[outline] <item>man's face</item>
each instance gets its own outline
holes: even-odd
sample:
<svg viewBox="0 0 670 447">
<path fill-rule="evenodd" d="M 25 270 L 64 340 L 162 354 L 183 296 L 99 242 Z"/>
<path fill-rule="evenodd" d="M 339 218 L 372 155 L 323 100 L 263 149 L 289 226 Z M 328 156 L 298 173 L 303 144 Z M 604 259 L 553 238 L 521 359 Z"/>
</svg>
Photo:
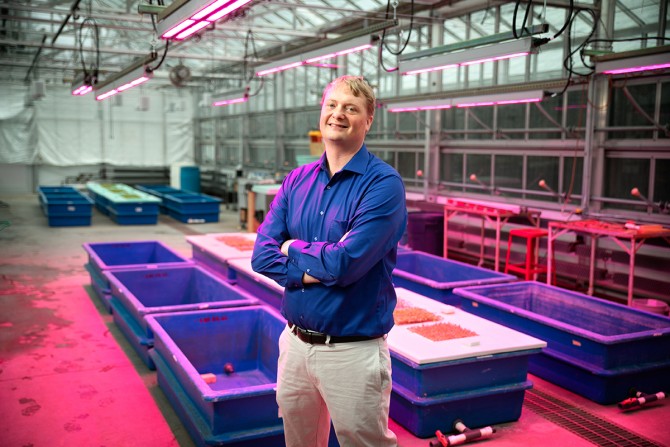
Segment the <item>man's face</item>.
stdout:
<svg viewBox="0 0 670 447">
<path fill-rule="evenodd" d="M 342 84 L 338 84 L 334 87 L 330 88 L 327 92 L 322 106 L 320 120 L 320 128 L 323 139 L 335 142 L 339 145 L 352 146 L 347 149 L 359 149 L 363 143 L 367 132 L 372 124 L 373 116 L 368 115 L 366 99 L 362 96 L 358 97 L 354 96 L 348 87 Z"/>
</svg>

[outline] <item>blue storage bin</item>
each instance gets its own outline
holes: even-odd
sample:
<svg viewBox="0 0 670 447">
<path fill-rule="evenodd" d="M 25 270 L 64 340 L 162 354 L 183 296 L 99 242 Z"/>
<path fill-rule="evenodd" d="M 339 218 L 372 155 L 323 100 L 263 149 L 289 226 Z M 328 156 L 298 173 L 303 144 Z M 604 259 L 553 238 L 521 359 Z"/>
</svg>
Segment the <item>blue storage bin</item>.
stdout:
<svg viewBox="0 0 670 447">
<path fill-rule="evenodd" d="M 281 425 L 276 398 L 278 339 L 286 325 L 285 319 L 275 310 L 267 306 L 249 306 L 245 307 L 147 315 L 147 321 L 154 334 L 154 358 L 158 374 L 164 378 L 171 375 L 180 389 L 162 380 L 168 394 L 179 392 L 193 404 L 193 410 L 180 413 L 187 427 L 201 423 L 209 437 L 239 436 L 253 432 L 272 431 Z M 210 373 L 216 375 L 216 382 L 207 384 L 200 375 Z M 231 363 L 236 371 L 230 375 L 223 372 L 225 363 Z"/>
<path fill-rule="evenodd" d="M 111 299 L 111 293 L 109 281 L 94 269 L 90 263 L 86 263 L 84 266 L 89 274 L 90 280 L 90 284 L 95 294 L 109 313 L 112 314 Z"/>
<path fill-rule="evenodd" d="M 394 387 L 397 385 L 417 397 L 428 397 L 444 394 L 475 390 L 487 387 L 514 384 L 526 381 L 529 362 L 529 358 L 533 358 L 542 350 L 538 348 L 525 350 L 467 358 L 449 361 L 420 364 L 414 362 L 399 354 L 391 349 L 391 355 Z"/>
<path fill-rule="evenodd" d="M 150 213 L 139 212 L 135 214 L 127 213 L 120 213 L 114 208 L 110 206 L 107 206 L 107 215 L 116 223 L 120 225 L 152 225 L 157 223 L 159 211 L 157 205 L 154 212 Z"/>
<path fill-rule="evenodd" d="M 187 211 L 182 213 L 176 211 L 170 207 L 166 207 L 165 212 L 167 214 L 171 217 L 181 222 L 189 224 L 204 223 L 213 223 L 219 221 L 220 213 L 218 209 L 214 212 L 210 213 L 200 212 L 193 212 Z"/>
<path fill-rule="evenodd" d="M 155 350 L 150 350 L 150 355 L 157 371 L 157 382 L 197 447 L 214 446 L 243 447 L 285 447 L 283 427 L 281 422 L 277 425 L 265 428 L 222 433 L 217 435 L 214 434 L 211 427 L 200 413 L 194 402 L 190 399 L 169 367 L 167 363 Z"/>
<path fill-rule="evenodd" d="M 102 277 L 105 270 L 116 270 L 134 268 L 145 268 L 149 269 L 174 265 L 193 265 L 192 261 L 178 254 L 161 241 L 144 241 L 104 242 L 86 243 L 82 245 L 88 256 L 88 261 L 92 268 Z M 110 288 L 109 283 L 106 288 Z"/>
<path fill-rule="evenodd" d="M 111 295 L 121 303 L 138 327 L 142 329 L 142 335 L 152 342 L 153 334 L 147 324 L 145 317 L 150 314 L 194 310 L 212 308 L 237 307 L 258 304 L 259 300 L 253 297 L 240 288 L 229 284 L 198 266 L 196 265 L 162 267 L 153 269 L 131 269 L 107 271 L 103 273 L 111 285 Z"/>
<path fill-rule="evenodd" d="M 571 358 L 578 362 L 584 362 L 600 369 L 608 369 L 629 366 L 639 366 L 646 363 L 670 361 L 670 318 L 642 311 L 634 308 L 534 281 L 524 281 L 515 283 L 470 287 L 454 290 L 455 294 L 461 297 L 463 309 L 467 311 L 547 341 L 548 348 Z"/>
<path fill-rule="evenodd" d="M 542 354 L 532 358 L 529 364 L 529 371 L 535 375 L 600 404 L 606 405 L 616 403 L 630 397 L 630 391 L 634 389 L 644 392 L 654 393 L 660 390 L 667 390 L 670 386 L 670 361 L 640 364 L 609 369 L 597 368 L 585 362 L 580 362 L 563 354 L 547 348 Z"/>
<path fill-rule="evenodd" d="M 526 390 L 532 388 L 532 384 L 529 380 L 520 383 L 479 389 L 424 398 L 416 396 L 402 387 L 394 384 L 391 395 L 390 410 L 390 417 L 415 435 L 423 438 L 432 437 L 438 429 L 446 432 L 451 431 L 455 420 L 462 420 L 469 428 L 474 428 L 514 421 L 519 419 Z"/>
<path fill-rule="evenodd" d="M 155 364 L 150 354 L 153 347 L 153 339 L 149 339 L 145 334 L 145 330 L 139 325 L 117 298 L 112 296 L 110 299 L 111 312 L 114 322 L 134 350 L 150 371 L 156 369 Z"/>
<path fill-rule="evenodd" d="M 57 194 L 66 193 L 64 194 L 72 193 L 76 193 L 80 192 L 75 188 L 70 186 L 57 186 L 39 185 L 38 188 L 38 193 L 44 192 L 45 193 Z"/>
<path fill-rule="evenodd" d="M 397 263 L 393 273 L 393 281 L 395 286 L 408 289 L 446 304 L 455 305 L 460 305 L 460 297 L 453 295 L 453 289 L 460 287 L 516 281 L 516 276 L 506 274 L 421 252 L 398 252 Z"/>
<path fill-rule="evenodd" d="M 546 347 L 546 342 L 536 338 L 402 288 L 396 288 L 398 303 L 394 315 L 397 324 L 388 332 L 387 341 L 391 354 L 394 387 L 398 385 L 418 398 L 428 397 L 474 390 L 495 386 L 517 384 L 527 380 L 528 362 Z M 445 337 L 441 341 L 420 335 L 420 329 L 431 329 L 438 332 L 444 331 Z M 420 317 L 418 322 L 412 322 L 412 315 L 431 316 L 432 322 Z M 461 334 L 452 332 L 457 328 L 464 330 Z"/>
<path fill-rule="evenodd" d="M 167 185 L 135 185 L 136 189 L 151 194 L 155 195 L 159 197 L 162 197 L 167 194 L 180 192 L 180 190 Z"/>
</svg>

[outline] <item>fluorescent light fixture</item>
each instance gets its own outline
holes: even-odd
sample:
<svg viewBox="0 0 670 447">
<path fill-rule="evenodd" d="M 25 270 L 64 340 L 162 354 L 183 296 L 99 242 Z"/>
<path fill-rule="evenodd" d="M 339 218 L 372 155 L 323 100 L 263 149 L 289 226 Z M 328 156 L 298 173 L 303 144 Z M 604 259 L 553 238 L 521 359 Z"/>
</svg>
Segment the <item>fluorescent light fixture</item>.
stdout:
<svg viewBox="0 0 670 447">
<path fill-rule="evenodd" d="M 86 76 L 82 74 L 78 77 L 72 82 L 72 87 L 71 91 L 72 95 L 77 96 L 83 96 L 87 94 L 92 91 L 97 77 L 93 74 L 86 75 Z"/>
<path fill-rule="evenodd" d="M 535 38 L 530 36 L 510 41 L 498 43 L 481 47 L 462 49 L 458 51 L 452 51 L 427 57 L 417 57 L 411 54 L 407 55 L 400 59 L 399 64 L 399 70 L 402 75 L 414 75 L 428 72 L 437 71 L 487 62 L 507 59 L 524 56 L 537 52 L 537 48 L 535 44 Z"/>
<path fill-rule="evenodd" d="M 156 55 L 153 53 L 145 59 L 136 62 L 119 73 L 99 83 L 95 87 L 95 95 L 97 102 L 141 84 L 153 78 L 153 72 L 147 69 L 146 65 L 156 59 Z"/>
<path fill-rule="evenodd" d="M 192 35 L 250 2 L 251 0 L 177 0 L 158 15 L 158 19 L 157 30 L 163 39 L 182 40 Z"/>
<path fill-rule="evenodd" d="M 225 106 L 233 104 L 242 103 L 248 101 L 249 97 L 249 85 L 243 89 L 239 90 L 231 91 L 219 94 L 213 97 L 211 101 L 211 106 Z"/>
<path fill-rule="evenodd" d="M 640 50 L 609 54 L 601 56 L 595 57 L 596 63 L 595 73 L 613 75 L 665 69 L 670 68 L 670 45 L 665 46 L 655 47 Z"/>
<path fill-rule="evenodd" d="M 323 60 L 372 48 L 375 46 L 372 35 L 365 35 L 356 38 L 332 44 L 322 48 L 310 51 L 271 63 L 259 66 L 256 73 L 257 76 L 264 76 L 300 66 L 313 64 Z"/>
<path fill-rule="evenodd" d="M 297 54 L 293 54 L 283 59 L 259 66 L 256 71 L 256 76 L 264 76 L 304 65 L 318 65 L 322 60 L 366 50 L 375 47 L 377 38 L 372 34 L 397 25 L 397 21 L 392 20 L 379 23 L 345 35 L 327 41 L 327 46 L 323 46 L 313 49 L 308 49 Z"/>
<path fill-rule="evenodd" d="M 492 94 L 454 98 L 432 99 L 412 101 L 387 102 L 386 106 L 388 111 L 392 113 L 447 109 L 454 107 L 460 108 L 497 105 L 503 105 L 536 102 L 542 101 L 545 95 L 544 90 L 532 90 L 534 91 L 513 92 Z"/>
</svg>

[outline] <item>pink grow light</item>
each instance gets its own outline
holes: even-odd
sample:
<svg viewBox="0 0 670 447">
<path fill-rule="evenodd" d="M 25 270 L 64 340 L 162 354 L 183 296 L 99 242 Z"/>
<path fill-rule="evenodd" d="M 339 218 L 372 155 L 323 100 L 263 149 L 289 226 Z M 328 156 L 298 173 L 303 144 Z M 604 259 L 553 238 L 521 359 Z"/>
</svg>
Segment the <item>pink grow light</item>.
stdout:
<svg viewBox="0 0 670 447">
<path fill-rule="evenodd" d="M 304 61 L 304 63 L 309 64 L 321 60 L 336 57 L 342 55 L 348 54 L 361 51 L 372 48 L 373 46 L 371 43 L 362 45 L 347 49 L 327 54 L 311 58 Z"/>
<path fill-rule="evenodd" d="M 258 76 L 262 76 L 282 71 L 292 68 L 294 68 L 302 65 L 305 63 L 302 61 L 297 61 L 299 62 L 295 62 L 278 67 L 273 68 L 257 72 L 256 75 Z"/>
<path fill-rule="evenodd" d="M 623 68 L 608 70 L 602 72 L 605 74 L 621 74 L 638 72 L 645 71 L 658 70 L 663 69 L 670 68 L 670 63 L 662 63 L 664 64 L 659 64 L 642 66 Z"/>
<path fill-rule="evenodd" d="M 85 95 L 91 91 L 92 91 L 93 87 L 89 85 L 82 85 L 72 91 L 72 95 L 81 96 Z"/>
<path fill-rule="evenodd" d="M 212 106 L 224 106 L 239 103 L 247 102 L 248 100 L 248 96 L 244 96 L 244 97 L 237 98 L 225 100 L 217 101 L 213 103 L 212 102 Z"/>
<path fill-rule="evenodd" d="M 181 8 L 185 9 L 190 8 L 186 13 L 182 12 L 183 16 L 174 23 L 167 25 L 168 29 L 164 31 L 160 30 L 162 39 L 171 39 L 182 40 L 213 23 L 250 2 L 252 0 L 211 0 L 207 1 L 197 0 L 191 0 L 191 2 L 185 3 Z M 188 13 L 193 10 L 192 4 L 200 3 L 204 5 L 191 14 Z M 180 14 L 179 10 L 172 12 L 172 14 Z M 170 20 L 169 17 L 165 20 Z M 161 24 L 159 21 L 159 28 Z"/>
</svg>

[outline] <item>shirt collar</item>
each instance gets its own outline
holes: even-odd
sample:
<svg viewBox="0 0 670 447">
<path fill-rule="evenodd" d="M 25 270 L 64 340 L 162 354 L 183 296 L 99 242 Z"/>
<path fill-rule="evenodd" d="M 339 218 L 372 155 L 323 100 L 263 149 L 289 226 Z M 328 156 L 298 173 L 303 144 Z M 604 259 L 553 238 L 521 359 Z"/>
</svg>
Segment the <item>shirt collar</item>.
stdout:
<svg viewBox="0 0 670 447">
<path fill-rule="evenodd" d="M 352 158 L 342 169 L 342 171 L 348 170 L 359 174 L 363 174 L 367 167 L 369 158 L 368 151 L 364 143 L 359 150 Z M 326 153 L 324 152 L 321 158 L 319 166 L 323 170 L 327 172 L 327 162 Z"/>
</svg>

